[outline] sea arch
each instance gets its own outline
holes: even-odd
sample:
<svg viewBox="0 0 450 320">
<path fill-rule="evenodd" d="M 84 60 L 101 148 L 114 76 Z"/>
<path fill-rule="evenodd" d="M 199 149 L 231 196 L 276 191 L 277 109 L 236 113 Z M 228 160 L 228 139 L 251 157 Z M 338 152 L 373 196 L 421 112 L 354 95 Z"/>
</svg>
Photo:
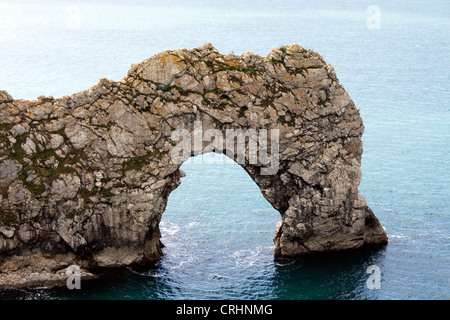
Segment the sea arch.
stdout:
<svg viewBox="0 0 450 320">
<path fill-rule="evenodd" d="M 358 110 L 338 80 L 331 65 L 315 52 L 293 45 L 272 49 L 266 58 L 250 52 L 237 56 L 232 54 L 222 55 L 210 43 L 195 49 L 162 52 L 132 67 L 120 82 L 103 79 L 89 90 L 60 98 L 38 97 L 37 101 L 15 100 L 4 91 L 0 92 L 0 268 L 17 268 L 29 264 L 65 265 L 72 262 L 82 266 L 117 266 L 159 259 L 161 255 L 159 224 L 170 193 L 179 185 L 182 173 L 179 168 L 186 157 L 212 151 L 224 153 L 242 166 L 259 187 L 264 197 L 282 215 L 274 236 L 275 257 L 289 257 L 305 254 L 358 248 L 368 244 L 386 244 L 386 233 L 358 190 L 361 175 L 362 135 L 364 127 Z M 239 143 L 238 134 L 243 134 L 245 139 Z"/>
</svg>

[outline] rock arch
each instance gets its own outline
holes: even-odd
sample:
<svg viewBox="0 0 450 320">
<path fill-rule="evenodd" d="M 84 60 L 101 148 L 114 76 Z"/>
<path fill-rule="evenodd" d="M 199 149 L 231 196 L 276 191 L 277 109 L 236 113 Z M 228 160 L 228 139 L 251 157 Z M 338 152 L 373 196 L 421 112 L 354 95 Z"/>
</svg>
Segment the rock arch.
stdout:
<svg viewBox="0 0 450 320">
<path fill-rule="evenodd" d="M 88 90 L 60 98 L 40 97 L 35 101 L 15 100 L 3 90 L 0 95 L 0 269 L 17 269 L 29 265 L 43 265 L 50 269 L 74 263 L 85 267 L 126 265 L 147 260 L 159 259 L 161 255 L 159 225 L 170 192 L 180 184 L 180 163 L 173 160 L 173 150 L 180 142 L 173 139 L 173 131 L 183 129 L 194 134 L 196 122 L 202 124 L 201 135 L 212 129 L 226 137 L 227 130 L 278 130 L 278 150 L 272 152 L 279 155 L 276 173 L 263 175 L 261 170 L 267 163 L 250 161 L 248 141 L 242 165 L 259 187 L 263 195 L 282 215 L 275 234 L 275 256 L 286 257 L 310 253 L 357 248 L 367 244 L 385 244 L 388 240 L 385 232 L 359 192 L 363 124 L 358 110 L 336 77 L 333 67 L 318 54 L 297 45 L 290 45 L 274 49 L 264 58 L 250 52 L 237 56 L 232 54 L 222 55 L 210 44 L 194 49 L 162 52 L 132 67 L 120 82 L 104 79 Z M 202 153 L 210 142 L 206 138 L 199 152 L 192 141 L 190 154 Z M 215 151 L 226 152 L 231 150 L 224 143 Z"/>
</svg>

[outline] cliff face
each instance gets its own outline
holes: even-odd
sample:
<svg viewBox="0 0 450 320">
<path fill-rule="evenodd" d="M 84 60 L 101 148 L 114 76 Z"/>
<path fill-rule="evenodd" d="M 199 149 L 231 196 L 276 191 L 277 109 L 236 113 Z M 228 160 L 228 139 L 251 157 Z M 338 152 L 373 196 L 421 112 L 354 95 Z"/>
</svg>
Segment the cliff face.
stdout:
<svg viewBox="0 0 450 320">
<path fill-rule="evenodd" d="M 250 160 L 251 146 L 245 145 L 246 152 L 240 163 L 260 188 L 263 195 L 282 215 L 274 237 L 276 256 L 294 256 L 307 253 L 357 248 L 369 243 L 387 243 L 387 235 L 357 189 L 361 178 L 360 164 L 362 149 L 363 124 L 358 110 L 338 80 L 332 66 L 324 62 L 320 55 L 297 45 L 290 45 L 271 50 L 266 59 L 248 51 L 241 56 L 219 54 L 211 44 L 191 50 L 167 51 L 156 55 L 132 67 L 120 82 L 104 79 L 88 90 L 58 99 L 39 97 L 37 101 L 15 100 L 4 91 L 0 91 L 0 271 L 13 270 L 33 266 L 54 270 L 73 264 L 85 267 L 126 265 L 147 260 L 155 260 L 161 256 L 159 225 L 170 192 L 177 187 L 183 174 L 179 169 L 182 161 L 174 161 L 174 149 L 180 145 L 172 138 L 175 130 L 210 132 L 226 137 L 228 130 L 277 130 L 278 150 L 270 149 L 275 137 L 264 147 L 259 139 L 256 146 L 277 153 L 276 166 L 271 172 L 264 172 L 268 162 Z M 191 154 L 209 152 L 207 138 L 199 149 L 191 148 Z M 217 152 L 228 152 L 224 142 L 215 144 Z"/>
</svg>

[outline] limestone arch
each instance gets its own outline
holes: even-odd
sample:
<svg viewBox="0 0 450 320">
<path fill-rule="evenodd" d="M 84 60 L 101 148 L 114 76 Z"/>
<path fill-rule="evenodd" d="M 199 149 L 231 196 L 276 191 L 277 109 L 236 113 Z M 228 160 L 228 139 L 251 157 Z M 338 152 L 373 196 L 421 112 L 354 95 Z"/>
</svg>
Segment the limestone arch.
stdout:
<svg viewBox="0 0 450 320">
<path fill-rule="evenodd" d="M 358 110 L 338 80 L 331 65 L 326 63 L 320 55 L 295 44 L 273 49 L 265 59 L 253 53 L 222 55 L 210 44 L 191 50 L 166 51 L 133 66 L 120 82 L 104 79 L 88 90 L 58 99 L 39 97 L 37 101 L 15 100 L 4 91 L 0 92 L 0 197 L 1 210 L 0 249 L 2 266 L 15 259 L 36 261 L 35 256 L 56 257 L 65 263 L 75 262 L 83 266 L 117 266 L 158 259 L 161 255 L 159 224 L 170 193 L 180 184 L 180 163 L 173 160 L 172 152 L 178 143 L 172 139 L 173 131 L 180 130 L 194 132 L 195 121 L 202 121 L 202 134 L 212 128 L 226 137 L 228 130 L 279 130 L 278 167 L 274 174 L 261 174 L 261 168 L 268 166 L 261 161 L 254 163 L 247 151 L 241 165 L 260 188 L 263 195 L 282 216 L 275 232 L 275 257 L 288 257 L 311 253 L 358 248 L 366 244 L 383 244 L 387 242 L 386 233 L 358 190 L 361 174 L 362 135 L 364 128 Z M 198 150 L 191 144 L 192 155 Z M 227 153 L 224 144 L 220 151 Z"/>
</svg>

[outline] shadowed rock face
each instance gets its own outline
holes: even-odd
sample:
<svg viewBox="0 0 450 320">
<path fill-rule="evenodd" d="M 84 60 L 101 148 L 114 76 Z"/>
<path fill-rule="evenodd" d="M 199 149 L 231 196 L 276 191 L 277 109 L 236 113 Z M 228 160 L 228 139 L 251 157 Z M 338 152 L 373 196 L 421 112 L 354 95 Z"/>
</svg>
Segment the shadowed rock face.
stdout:
<svg viewBox="0 0 450 320">
<path fill-rule="evenodd" d="M 274 49 L 264 58 L 250 52 L 237 56 L 232 54 L 222 55 L 210 44 L 191 50 L 165 51 L 133 66 L 120 82 L 104 79 L 88 90 L 58 99 L 39 97 L 37 101 L 15 100 L 4 91 L 0 92 L 0 270 L 13 270 L 35 265 L 54 270 L 75 263 L 83 267 L 124 265 L 161 258 L 159 223 L 169 195 L 180 183 L 181 172 L 171 156 L 176 142 L 170 138 L 175 129 L 194 130 L 194 121 L 202 121 L 202 130 L 216 129 L 225 136 L 227 129 L 279 129 L 279 166 L 275 174 L 261 175 L 261 163 L 252 163 L 246 153 L 245 162 L 241 164 L 259 187 L 263 195 L 282 215 L 274 237 L 275 256 L 295 256 L 308 253 L 357 248 L 367 244 L 383 244 L 387 242 L 387 235 L 357 189 L 361 179 L 360 165 L 362 150 L 363 123 L 358 110 L 336 77 L 333 67 L 318 54 L 297 45 L 290 45 Z"/>
</svg>

